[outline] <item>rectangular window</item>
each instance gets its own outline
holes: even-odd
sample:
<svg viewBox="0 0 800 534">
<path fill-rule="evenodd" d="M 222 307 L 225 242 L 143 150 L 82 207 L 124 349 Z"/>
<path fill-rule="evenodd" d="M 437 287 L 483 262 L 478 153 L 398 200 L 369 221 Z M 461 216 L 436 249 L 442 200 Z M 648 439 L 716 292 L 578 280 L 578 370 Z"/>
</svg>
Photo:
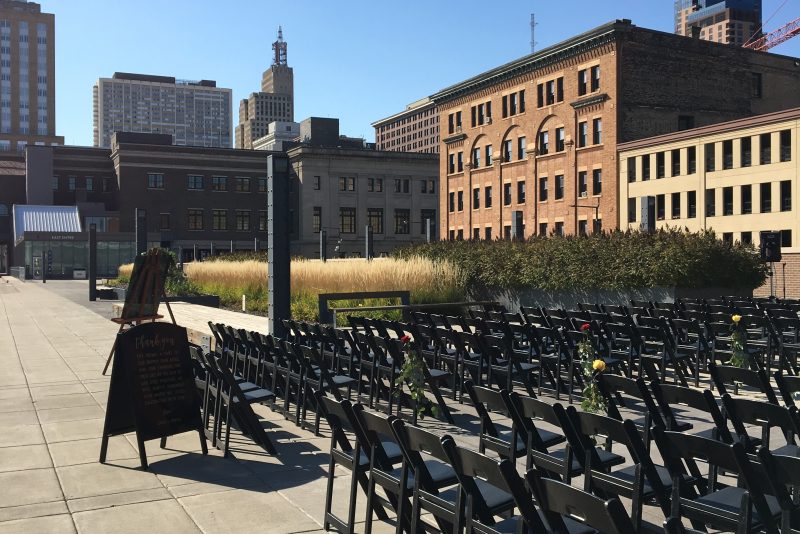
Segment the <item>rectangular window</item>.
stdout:
<svg viewBox="0 0 800 534">
<path fill-rule="evenodd" d="M 548 201 L 548 177 L 539 177 L 539 201 Z"/>
<path fill-rule="evenodd" d="M 356 208 L 352 207 L 340 207 L 339 211 L 340 223 L 340 233 L 345 234 L 354 234 L 356 231 Z"/>
<path fill-rule="evenodd" d="M 760 134 L 760 164 L 771 164 L 771 133 Z"/>
<path fill-rule="evenodd" d="M 627 157 L 627 179 L 630 184 L 636 181 L 636 161 L 635 157 Z"/>
<path fill-rule="evenodd" d="M 782 130 L 780 133 L 780 152 L 779 156 L 781 162 L 791 161 L 791 130 Z"/>
<path fill-rule="evenodd" d="M 732 243 L 733 241 L 733 233 L 731 232 L 726 232 L 722 233 L 722 241 L 726 243 Z"/>
<path fill-rule="evenodd" d="M 312 221 L 312 225 L 313 233 L 320 233 L 322 226 L 322 206 L 314 206 L 313 209 Z"/>
<path fill-rule="evenodd" d="M 585 95 L 587 92 L 587 70 L 583 69 L 578 72 L 578 95 L 581 96 Z"/>
<path fill-rule="evenodd" d="M 593 181 L 593 195 L 601 195 L 602 191 L 602 169 L 593 169 L 592 173 Z"/>
<path fill-rule="evenodd" d="M 215 209 L 212 212 L 212 230 L 218 231 L 223 230 L 227 230 L 227 210 Z"/>
<path fill-rule="evenodd" d="M 59 185 L 59 177 L 57 176 L 53 176 L 52 181 L 52 190 L 56 191 L 59 190 L 60 186 Z"/>
<path fill-rule="evenodd" d="M 545 221 L 545 223 L 540 223 L 539 226 L 539 230 L 538 235 L 542 236 L 546 236 L 548 231 L 548 225 Z"/>
<path fill-rule="evenodd" d="M 564 175 L 555 175 L 555 199 L 558 200 L 563 199 L 564 195 Z"/>
<path fill-rule="evenodd" d="M 651 158 L 649 154 L 642 156 L 642 181 L 648 181 L 650 178 L 650 166 Z"/>
<path fill-rule="evenodd" d="M 453 112 L 448 115 L 448 132 L 449 134 L 453 134 L 455 130 L 454 116 Z M 474 121 L 474 115 L 473 118 L 473 127 L 475 126 Z"/>
<path fill-rule="evenodd" d="M 791 180 L 785 180 L 780 182 L 780 208 L 782 212 L 791 211 L 792 207 L 792 201 Z"/>
<path fill-rule="evenodd" d="M 492 206 L 492 187 L 490 186 L 486 186 L 484 190 L 484 202 L 485 208 L 491 208 Z"/>
<path fill-rule="evenodd" d="M 510 239 L 511 237 L 511 227 L 510 225 L 506 225 L 503 227 L 503 231 L 504 239 Z"/>
<path fill-rule="evenodd" d="M 509 97 L 509 107 L 510 115 L 516 115 L 517 113 L 517 105 L 518 107 L 517 98 L 517 93 L 512 93 Z"/>
<path fill-rule="evenodd" d="M 561 152 L 565 150 L 565 132 L 564 127 L 558 127 L 555 131 L 555 148 L 556 152 Z"/>
<path fill-rule="evenodd" d="M 741 194 L 741 214 L 748 214 L 752 213 L 752 185 L 743 185 L 740 192 Z"/>
<path fill-rule="evenodd" d="M 424 179 L 422 180 L 421 181 L 421 193 L 425 194 L 427 193 L 427 189 L 428 181 Z"/>
<path fill-rule="evenodd" d="M 250 192 L 250 178 L 246 177 L 236 177 L 236 187 L 235 192 Z"/>
<path fill-rule="evenodd" d="M 671 176 L 680 176 L 681 160 L 681 153 L 680 149 L 673 149 L 671 152 Z"/>
<path fill-rule="evenodd" d="M 704 148 L 705 160 L 705 172 L 713 172 L 715 169 L 715 143 L 707 143 Z"/>
<path fill-rule="evenodd" d="M 791 247 L 792 245 L 792 231 L 790 230 L 781 230 L 781 246 L 784 247 Z"/>
<path fill-rule="evenodd" d="M 523 136 L 518 138 L 517 143 L 517 155 L 519 160 L 525 159 L 526 155 L 526 137 Z"/>
<path fill-rule="evenodd" d="M 492 228 L 491 226 L 487 226 L 484 230 L 484 239 L 487 240 L 491 240 L 492 238 Z"/>
<path fill-rule="evenodd" d="M 723 169 L 729 169 L 733 168 L 733 140 L 726 140 L 722 142 L 723 162 Z"/>
<path fill-rule="evenodd" d="M 598 118 L 593 119 L 593 144 L 602 144 L 602 119 Z"/>
<path fill-rule="evenodd" d="M 556 101 L 559 102 L 563 102 L 564 98 L 564 92 L 563 77 L 559 77 L 556 81 Z"/>
<path fill-rule="evenodd" d="M 268 211 L 264 210 L 259 210 L 258 215 L 259 213 L 258 230 L 261 232 L 268 232 Z"/>
<path fill-rule="evenodd" d="M 148 180 L 147 184 L 148 189 L 164 189 L 164 175 L 160 173 L 148 173 L 147 176 Z M 72 185 L 70 186 L 70 190 L 74 190 L 74 177 L 70 177 L 70 181 Z"/>
<path fill-rule="evenodd" d="M 471 161 L 472 168 L 479 168 L 480 166 L 480 156 L 481 152 L 480 148 L 475 148 L 473 149 L 472 158 L 472 163 Z"/>
<path fill-rule="evenodd" d="M 525 110 L 525 91 L 524 89 L 520 91 L 519 92 L 519 112 L 524 114 Z"/>
<path fill-rule="evenodd" d="M 540 108 L 544 106 L 544 85 L 540 83 L 540 84 L 537 85 L 537 107 L 539 107 Z"/>
<path fill-rule="evenodd" d="M 447 172 L 448 174 L 452 174 L 457 171 L 456 170 L 456 155 L 454 154 L 448 154 L 447 157 Z"/>
<path fill-rule="evenodd" d="M 463 172 L 463 152 L 459 151 L 457 154 L 457 172 Z"/>
<path fill-rule="evenodd" d="M 555 103 L 555 80 L 550 81 L 546 82 L 546 104 L 551 105 Z"/>
<path fill-rule="evenodd" d="M 761 98 L 763 94 L 762 79 L 762 74 L 758 72 L 751 72 L 751 96 L 754 98 Z"/>
<path fill-rule="evenodd" d="M 321 176 L 314 176 L 313 179 L 313 189 L 316 190 L 320 190 L 321 188 Z"/>
<path fill-rule="evenodd" d="M 672 219 L 679 219 L 681 215 L 681 196 L 680 192 L 675 192 L 671 194 L 671 215 Z"/>
<path fill-rule="evenodd" d="M 88 191 L 92 191 L 94 190 L 93 181 L 93 177 L 89 176 L 88 176 L 86 177 L 85 178 L 85 189 Z"/>
<path fill-rule="evenodd" d="M 582 236 L 586 236 L 588 232 L 588 221 L 584 219 L 578 221 L 578 235 Z"/>
<path fill-rule="evenodd" d="M 656 196 L 656 216 L 657 220 L 665 220 L 665 194 L 660 194 Z"/>
<path fill-rule="evenodd" d="M 462 212 L 464 208 L 463 191 L 459 190 L 461 191 L 458 191 L 457 200 L 458 200 L 457 205 L 457 210 Z"/>
<path fill-rule="evenodd" d="M 578 126 L 578 148 L 587 147 L 588 137 L 588 122 L 580 122 Z"/>
<path fill-rule="evenodd" d="M 394 209 L 395 223 L 395 234 L 409 234 L 410 220 L 410 210 L 406 209 Z"/>
<path fill-rule="evenodd" d="M 696 218 L 696 191 L 687 191 L 687 218 Z"/>
<path fill-rule="evenodd" d="M 578 187 L 579 197 L 585 197 L 588 195 L 587 178 L 587 171 L 580 171 L 578 174 Z"/>
<path fill-rule="evenodd" d="M 474 188 L 473 191 L 472 205 L 472 209 L 479 209 L 480 207 L 480 188 Z"/>
<path fill-rule="evenodd" d="M 187 178 L 187 189 L 192 190 L 204 190 L 204 177 L 201 175 L 188 175 Z"/>
<path fill-rule="evenodd" d="M 508 117 L 508 95 L 503 95 L 501 101 L 501 112 L 502 118 L 504 118 Z M 474 113 L 474 106 L 473 108 L 473 115 Z"/>
<path fill-rule="evenodd" d="M 593 92 L 599 90 L 600 86 L 600 65 L 591 67 L 591 91 Z"/>
<path fill-rule="evenodd" d="M 554 230 L 554 234 L 558 236 L 563 236 L 564 234 L 564 223 L 560 221 L 556 222 L 555 221 Z"/>
<path fill-rule="evenodd" d="M 355 177 L 339 177 L 339 191 L 355 191 Z"/>
<path fill-rule="evenodd" d="M 526 183 L 523 179 L 523 181 L 517 181 L 517 204 L 521 204 L 525 203 L 526 199 Z"/>
<path fill-rule="evenodd" d="M 473 227 L 472 239 L 477 241 L 478 240 L 480 239 L 480 229 L 479 227 L 475 227 L 474 229 Z"/>
<path fill-rule="evenodd" d="M 504 206 L 509 206 L 512 202 L 511 187 L 511 183 L 504 183 L 503 186 L 503 202 Z"/>
<path fill-rule="evenodd" d="M 268 189 L 268 179 L 265 177 L 259 177 L 258 180 L 258 192 L 261 193 L 266 193 Z"/>
<path fill-rule="evenodd" d="M 449 212 L 452 212 L 451 213 L 455 211 L 455 193 L 453 192 L 449 192 Z"/>
<path fill-rule="evenodd" d="M 486 166 L 491 166 L 493 162 L 492 157 L 492 146 L 490 145 L 486 145 L 485 150 L 485 162 Z"/>
<path fill-rule="evenodd" d="M 687 174 L 691 175 L 696 172 L 696 147 L 692 146 L 693 147 L 688 147 L 687 152 Z"/>
<path fill-rule="evenodd" d="M 752 141 L 751 137 L 743 137 L 740 141 L 740 167 L 747 167 L 751 166 L 752 160 Z"/>
<path fill-rule="evenodd" d="M 250 231 L 251 212 L 248 210 L 236 210 L 236 231 Z"/>
<path fill-rule="evenodd" d="M 436 214 L 435 210 L 427 209 L 422 209 L 420 212 L 421 229 L 420 234 L 425 235 L 427 231 L 427 221 L 430 220 L 431 230 L 431 238 L 434 239 L 436 234 L 435 233 Z"/>
<path fill-rule="evenodd" d="M 747 231 L 745 232 L 741 232 L 740 242 L 743 244 L 751 244 L 752 242 L 752 233 L 751 231 Z"/>
<path fill-rule="evenodd" d="M 168 213 L 160 213 L 159 218 L 159 226 L 160 230 L 169 230 L 170 228 L 170 214 Z"/>
<path fill-rule="evenodd" d="M 375 181 L 375 192 L 383 192 L 383 183 L 384 179 L 382 178 L 376 178 Z"/>
<path fill-rule="evenodd" d="M 545 131 L 539 133 L 539 155 L 544 155 L 548 154 L 549 150 L 549 132 Z"/>
<path fill-rule="evenodd" d="M 187 209 L 187 230 L 203 230 L 203 209 Z"/>
<path fill-rule="evenodd" d="M 506 162 L 512 161 L 513 157 L 512 148 L 512 139 L 508 139 L 503 142 L 502 148 L 503 156 L 503 161 Z"/>
<path fill-rule="evenodd" d="M 708 218 L 716 215 L 715 205 L 716 207 L 715 196 L 715 189 L 706 189 L 705 194 L 706 211 L 706 215 Z"/>
<path fill-rule="evenodd" d="M 771 183 L 760 183 L 760 213 L 767 213 L 771 212 Z"/>
<path fill-rule="evenodd" d="M 656 179 L 660 179 L 665 177 L 665 154 L 663 151 L 656 153 Z"/>
<path fill-rule="evenodd" d="M 68 179 L 68 190 L 70 191 L 74 191 L 76 190 L 77 178 L 76 176 L 69 176 Z M 152 187 L 150 188 L 155 188 L 162 189 L 163 187 L 163 178 L 162 176 L 162 181 L 160 186 L 158 187 Z"/>
<path fill-rule="evenodd" d="M 223 176 L 212 176 L 212 191 L 220 192 L 227 191 L 227 177 Z"/>
<path fill-rule="evenodd" d="M 637 219 L 637 198 L 628 198 L 628 223 L 635 223 Z"/>
<path fill-rule="evenodd" d="M 723 187 L 723 216 L 728 216 L 733 215 L 733 187 Z"/>
<path fill-rule="evenodd" d="M 383 215 L 383 208 L 367 208 L 367 221 L 368 225 L 372 228 L 373 233 L 378 234 L 384 234 Z"/>
</svg>

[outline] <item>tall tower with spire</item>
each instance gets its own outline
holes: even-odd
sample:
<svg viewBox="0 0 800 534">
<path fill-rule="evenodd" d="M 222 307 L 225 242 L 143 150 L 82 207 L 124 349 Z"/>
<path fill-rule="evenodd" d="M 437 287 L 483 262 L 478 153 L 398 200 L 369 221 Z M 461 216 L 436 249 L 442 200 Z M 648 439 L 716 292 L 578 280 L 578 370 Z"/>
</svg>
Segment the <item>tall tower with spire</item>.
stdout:
<svg viewBox="0 0 800 534">
<path fill-rule="evenodd" d="M 260 92 L 251 93 L 247 99 L 240 100 L 239 121 L 235 134 L 235 148 L 251 149 L 255 140 L 267 135 L 269 122 L 294 122 L 294 112 L 293 69 L 287 64 L 287 54 L 288 46 L 283 37 L 282 27 L 278 27 L 277 41 L 272 43 L 273 57 L 272 63 L 262 76 Z"/>
</svg>

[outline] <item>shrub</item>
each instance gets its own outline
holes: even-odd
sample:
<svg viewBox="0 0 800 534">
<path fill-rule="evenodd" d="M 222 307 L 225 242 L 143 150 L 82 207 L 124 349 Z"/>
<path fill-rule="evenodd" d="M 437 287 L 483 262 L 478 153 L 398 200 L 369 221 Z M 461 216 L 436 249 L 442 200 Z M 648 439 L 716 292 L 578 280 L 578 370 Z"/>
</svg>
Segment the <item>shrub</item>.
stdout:
<svg viewBox="0 0 800 534">
<path fill-rule="evenodd" d="M 436 261 L 448 261 L 462 270 L 469 288 L 484 287 L 510 289 L 528 287 L 550 290 L 581 288 L 592 289 L 623 289 L 653 287 L 719 287 L 753 289 L 764 283 L 767 267 L 761 262 L 752 245 L 732 244 L 718 240 L 712 230 L 695 233 L 674 229 L 664 229 L 653 233 L 616 231 L 583 237 L 567 236 L 533 237 L 524 242 L 498 241 L 445 241 L 411 246 L 395 251 L 396 258 L 424 257 Z"/>
</svg>

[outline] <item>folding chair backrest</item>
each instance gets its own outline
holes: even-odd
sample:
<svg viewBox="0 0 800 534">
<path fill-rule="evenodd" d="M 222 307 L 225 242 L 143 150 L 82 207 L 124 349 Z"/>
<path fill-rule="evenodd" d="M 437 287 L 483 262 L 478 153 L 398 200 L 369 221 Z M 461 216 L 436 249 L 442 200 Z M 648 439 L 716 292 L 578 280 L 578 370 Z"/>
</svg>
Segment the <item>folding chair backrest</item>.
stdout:
<svg viewBox="0 0 800 534">
<path fill-rule="evenodd" d="M 636 531 L 621 502 L 615 498 L 606 501 L 589 493 L 559 481 L 550 479 L 542 476 L 540 471 L 531 468 L 526 474 L 528 485 L 532 490 L 535 500 L 543 511 L 553 532 L 567 532 L 568 530 L 563 518 L 567 517 L 606 534 L 632 534 Z"/>
<path fill-rule="evenodd" d="M 351 452 L 355 449 L 355 445 L 351 443 L 346 432 L 354 433 L 354 426 L 358 426 L 353 410 L 353 406 L 348 399 L 337 400 L 326 396 L 323 391 L 318 391 L 314 394 L 317 401 L 317 405 L 325 418 L 329 425 L 334 439 L 342 451 L 347 452 Z"/>
<path fill-rule="evenodd" d="M 720 440 L 726 443 L 731 443 L 733 438 L 728 428 L 726 419 L 721 412 L 712 392 L 707 389 L 703 391 L 675 384 L 668 384 L 651 381 L 650 388 L 657 403 L 665 424 L 663 426 L 668 430 L 675 430 L 678 423 L 673 410 L 673 405 L 684 405 L 700 411 L 709 413 L 718 431 Z"/>
<path fill-rule="evenodd" d="M 643 378 L 634 379 L 608 373 L 599 373 L 597 380 L 600 391 L 607 401 L 608 415 L 611 417 L 622 421 L 623 417 L 619 411 L 620 404 L 618 394 L 623 393 L 640 401 L 645 401 L 642 395 L 642 391 L 639 381 L 643 382 Z M 646 415 L 654 416 L 648 412 Z M 655 416 L 658 417 L 657 412 Z"/>
<path fill-rule="evenodd" d="M 722 396 L 723 405 L 730 420 L 740 440 L 748 444 L 752 442 L 745 425 L 758 425 L 763 429 L 780 428 L 788 442 L 794 443 L 794 436 L 800 434 L 800 429 L 798 425 L 798 415 L 796 406 L 788 408 L 767 402 L 750 399 L 737 398 L 735 399 L 726 394 Z M 765 432 L 763 437 L 768 438 L 770 433 Z M 767 446 L 770 440 L 765 439 Z"/>
<path fill-rule="evenodd" d="M 796 406 L 796 401 L 795 401 L 797 393 L 800 392 L 800 376 L 792 376 L 779 372 L 775 372 L 773 376 L 786 406 Z"/>
<path fill-rule="evenodd" d="M 734 384 L 738 382 L 757 389 L 766 395 L 766 400 L 774 404 L 778 404 L 777 396 L 775 394 L 765 372 L 761 369 L 755 370 L 725 365 L 718 365 L 710 359 L 708 363 L 711 377 L 720 396 L 724 396 L 728 392 L 725 384 Z"/>
<path fill-rule="evenodd" d="M 360 441 L 363 439 L 363 443 L 372 450 L 375 455 L 374 464 L 380 468 L 390 472 L 393 467 L 385 448 L 387 440 L 394 442 L 395 440 L 394 432 L 391 425 L 395 417 L 391 415 L 387 415 L 365 410 L 359 405 L 353 407 L 353 409 L 363 434 L 361 434 Z"/>
</svg>

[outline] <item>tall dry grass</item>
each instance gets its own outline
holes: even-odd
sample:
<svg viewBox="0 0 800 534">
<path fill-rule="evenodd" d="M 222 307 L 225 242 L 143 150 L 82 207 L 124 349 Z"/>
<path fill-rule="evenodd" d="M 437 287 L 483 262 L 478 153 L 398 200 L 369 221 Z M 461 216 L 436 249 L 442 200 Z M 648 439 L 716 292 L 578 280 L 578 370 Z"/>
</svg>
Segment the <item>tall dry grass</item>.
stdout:
<svg viewBox="0 0 800 534">
<path fill-rule="evenodd" d="M 414 303 L 428 303 L 458 301 L 464 298 L 465 277 L 452 263 L 416 257 L 411 259 L 376 259 L 370 262 L 362 259 L 329 260 L 325 263 L 315 260 L 293 260 L 291 266 L 291 279 L 293 316 L 301 318 L 313 318 L 316 314 L 316 298 L 319 293 L 409 290 Z M 267 262 L 253 260 L 185 263 L 183 267 L 189 281 L 202 292 L 219 295 L 224 304 L 233 305 L 241 301 L 241 295 L 246 295 L 249 308 L 257 311 L 266 309 L 267 293 Z M 123 265 L 119 270 L 120 278 L 129 278 L 131 265 Z"/>
</svg>

